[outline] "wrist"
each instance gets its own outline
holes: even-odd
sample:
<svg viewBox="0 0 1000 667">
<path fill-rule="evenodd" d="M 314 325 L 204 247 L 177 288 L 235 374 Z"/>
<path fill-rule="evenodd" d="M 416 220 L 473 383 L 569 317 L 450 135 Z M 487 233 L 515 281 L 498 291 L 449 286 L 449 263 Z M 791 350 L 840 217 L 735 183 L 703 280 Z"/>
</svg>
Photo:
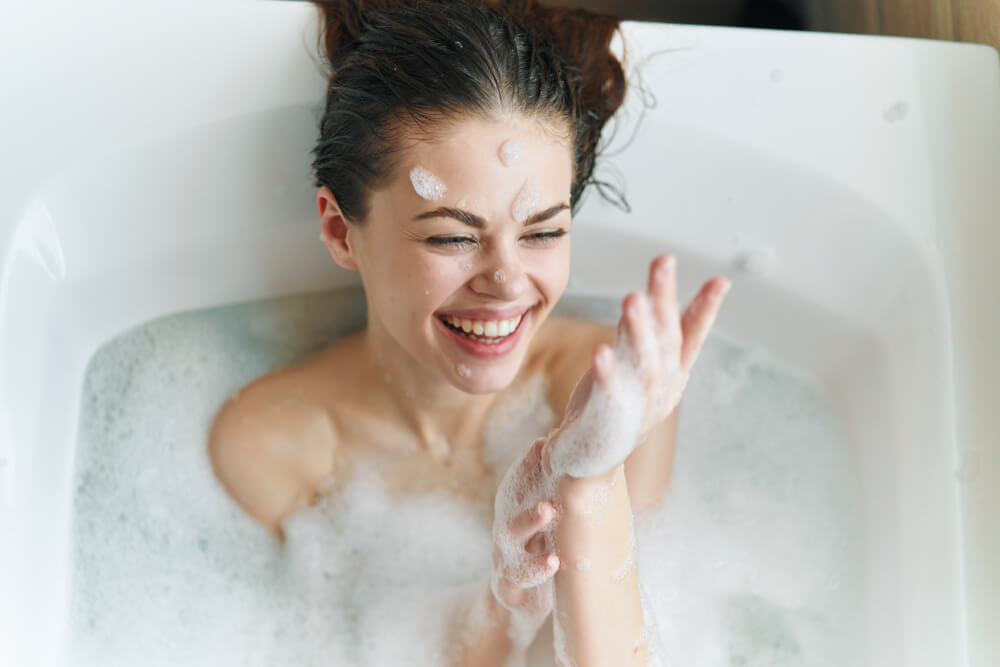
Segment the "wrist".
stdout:
<svg viewBox="0 0 1000 667">
<path fill-rule="evenodd" d="M 620 483 L 624 483 L 624 462 L 605 472 L 587 477 L 573 477 L 565 474 L 557 481 L 555 501 L 559 509 L 560 520 L 580 518 L 592 518 L 603 513 L 616 486 Z"/>
</svg>

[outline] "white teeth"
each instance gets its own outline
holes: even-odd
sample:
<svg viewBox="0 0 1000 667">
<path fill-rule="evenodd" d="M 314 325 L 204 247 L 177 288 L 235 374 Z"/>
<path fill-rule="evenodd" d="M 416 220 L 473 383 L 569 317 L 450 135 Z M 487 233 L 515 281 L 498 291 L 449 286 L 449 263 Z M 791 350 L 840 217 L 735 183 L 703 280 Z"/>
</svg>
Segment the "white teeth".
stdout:
<svg viewBox="0 0 1000 667">
<path fill-rule="evenodd" d="M 453 316 L 445 316 L 446 321 L 456 328 L 460 329 L 466 333 L 493 338 L 498 338 L 507 336 L 514 332 L 517 328 L 523 316 L 519 316 L 515 318 L 506 320 L 499 320 L 483 321 L 464 319 Z"/>
</svg>

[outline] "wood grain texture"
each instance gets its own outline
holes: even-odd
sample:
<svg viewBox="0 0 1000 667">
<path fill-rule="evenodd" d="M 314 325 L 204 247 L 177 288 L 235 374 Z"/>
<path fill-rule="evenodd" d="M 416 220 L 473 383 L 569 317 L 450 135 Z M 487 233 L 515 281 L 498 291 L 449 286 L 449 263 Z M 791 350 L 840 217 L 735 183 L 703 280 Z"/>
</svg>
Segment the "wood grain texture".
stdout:
<svg viewBox="0 0 1000 667">
<path fill-rule="evenodd" d="M 822 29 L 838 32 L 844 32 L 868 34 L 877 34 L 881 32 L 879 5 L 878 0 L 830 0 L 828 11 L 829 26 L 823 26 Z"/>
<path fill-rule="evenodd" d="M 821 29 L 847 32 L 907 36 L 984 43 L 1000 49 L 1000 0 L 828 0 L 828 9 L 826 14 L 829 24 Z"/>
<path fill-rule="evenodd" d="M 952 0 L 955 30 L 955 39 L 968 42 L 987 43 L 1000 50 L 1000 0 Z"/>
<path fill-rule="evenodd" d="M 883 34 L 952 40 L 954 36 L 952 12 L 952 4 L 946 0 L 881 0 L 880 6 L 881 14 L 881 29 Z M 959 0 L 964 3 L 970 0 Z"/>
</svg>

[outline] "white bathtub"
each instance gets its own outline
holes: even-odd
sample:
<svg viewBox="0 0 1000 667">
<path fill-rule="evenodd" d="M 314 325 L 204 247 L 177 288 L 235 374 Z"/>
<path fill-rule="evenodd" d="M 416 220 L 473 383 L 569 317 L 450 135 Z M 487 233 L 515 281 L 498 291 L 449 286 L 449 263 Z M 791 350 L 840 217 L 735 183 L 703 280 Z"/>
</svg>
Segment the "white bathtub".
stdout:
<svg viewBox="0 0 1000 667">
<path fill-rule="evenodd" d="M 880 667 L 994 667 L 1000 660 L 1000 437 L 1000 273 L 1000 69 L 994 49 L 919 40 L 627 24 L 632 63 L 666 49 L 643 69 L 659 105 L 646 113 L 635 142 L 611 161 L 623 175 L 633 212 L 626 216 L 591 194 L 576 221 L 572 291 L 619 295 L 640 285 L 647 260 L 665 248 L 679 253 L 684 293 L 717 272 L 731 276 L 735 284 L 719 325 L 822 377 L 848 420 L 863 496 L 867 664 Z M 0 448 L 0 666 L 72 664 L 64 653 L 74 450 L 83 373 L 95 349 L 124 329 L 168 313 L 349 284 L 357 277 L 337 269 L 320 244 L 308 164 L 324 84 L 313 63 L 312 9 L 299 3 L 165 3 L 117 8 L 101 0 L 49 9 L 17 3 L 0 8 Z M 624 144 L 642 106 L 632 96 L 615 144 Z"/>
</svg>

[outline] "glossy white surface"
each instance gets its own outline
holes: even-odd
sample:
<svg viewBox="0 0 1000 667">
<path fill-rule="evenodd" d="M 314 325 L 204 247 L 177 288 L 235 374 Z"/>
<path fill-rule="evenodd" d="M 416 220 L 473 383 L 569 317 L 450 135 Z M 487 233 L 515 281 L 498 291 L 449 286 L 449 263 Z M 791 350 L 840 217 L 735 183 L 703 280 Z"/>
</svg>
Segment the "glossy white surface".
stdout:
<svg viewBox="0 0 1000 667">
<path fill-rule="evenodd" d="M 916 40 L 629 24 L 626 31 L 630 59 L 659 103 L 645 114 L 634 141 L 608 163 L 622 173 L 633 212 L 625 216 L 591 193 L 575 224 L 572 291 L 619 295 L 639 285 L 648 259 L 667 249 L 680 256 L 682 291 L 689 294 L 706 276 L 723 272 L 735 282 L 719 326 L 827 379 L 851 427 L 864 493 L 869 665 L 989 667 L 1000 663 L 1000 575 L 994 556 L 1000 548 L 1000 411 L 994 409 L 1000 374 L 1000 157 L 1000 71 L 996 51 L 983 47 Z M 0 8 L 0 85 L 4 92 L 0 144 L 0 665 L 61 665 L 75 437 L 83 372 L 95 349 L 122 330 L 166 313 L 336 286 L 356 279 L 335 267 L 320 244 L 308 163 L 325 84 L 314 64 L 313 13 L 300 3 L 159 3 L 146 7 L 100 1 L 50 8 L 17 3 Z M 642 105 L 635 87 L 612 148 L 626 144 Z"/>
</svg>

